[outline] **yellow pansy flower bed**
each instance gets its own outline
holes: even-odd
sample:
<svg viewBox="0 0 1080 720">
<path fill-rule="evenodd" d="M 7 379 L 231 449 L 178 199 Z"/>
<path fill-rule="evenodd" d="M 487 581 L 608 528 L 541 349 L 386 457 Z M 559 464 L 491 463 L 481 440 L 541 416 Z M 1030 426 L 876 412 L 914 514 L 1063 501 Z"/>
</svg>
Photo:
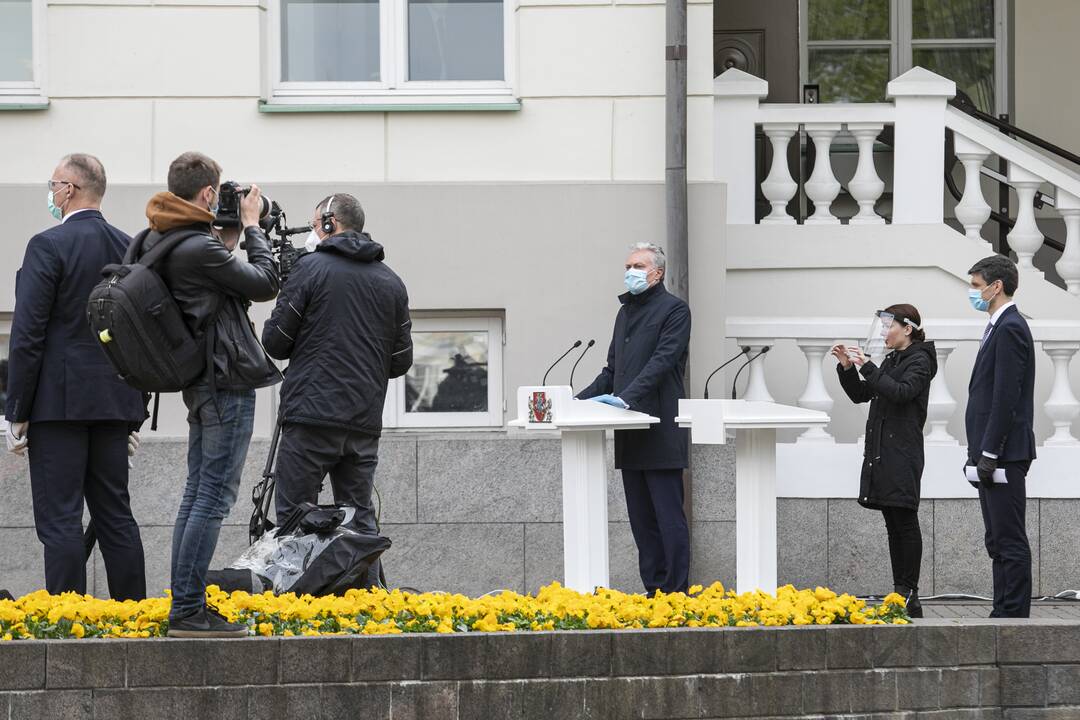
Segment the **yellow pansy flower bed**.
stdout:
<svg viewBox="0 0 1080 720">
<path fill-rule="evenodd" d="M 708 587 L 693 586 L 689 593 L 657 594 L 651 597 L 602 588 L 591 594 L 580 594 L 553 582 L 533 596 L 508 591 L 476 598 L 456 594 L 350 590 L 343 595 L 322 597 L 224 592 L 212 585 L 208 590 L 208 601 L 231 621 L 248 624 L 252 635 L 273 636 L 383 634 L 419 632 L 451 633 L 605 629 L 856 624 L 908 624 L 903 597 L 893 593 L 880 604 L 871 607 L 863 600 L 823 588 L 799 590 L 789 585 L 778 589 L 775 596 L 760 591 L 738 594 L 716 583 Z M 137 601 L 112 601 L 70 593 L 54 596 L 42 590 L 14 600 L 0 601 L 0 636 L 3 640 L 58 638 L 141 638 L 165 636 L 168 628 L 169 597 L 160 597 Z"/>
</svg>

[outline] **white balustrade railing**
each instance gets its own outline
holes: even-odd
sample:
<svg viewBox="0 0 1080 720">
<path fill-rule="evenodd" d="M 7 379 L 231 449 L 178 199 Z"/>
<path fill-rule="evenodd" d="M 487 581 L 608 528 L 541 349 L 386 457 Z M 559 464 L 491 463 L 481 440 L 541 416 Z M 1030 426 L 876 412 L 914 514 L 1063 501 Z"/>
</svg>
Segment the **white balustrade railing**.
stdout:
<svg viewBox="0 0 1080 720">
<path fill-rule="evenodd" d="M 829 412 L 835 404 L 824 378 L 826 353 L 832 345 L 864 336 L 867 324 L 865 319 L 831 318 L 786 318 L 732 317 L 727 320 L 727 335 L 739 345 L 751 345 L 755 353 L 766 345 L 775 345 L 779 341 L 792 341 L 803 353 L 807 362 L 807 375 L 802 394 L 797 398 L 777 398 L 776 401 Z M 1053 434 L 1043 443 L 1048 446 L 1080 446 L 1080 441 L 1071 433 L 1071 426 L 1080 413 L 1080 402 L 1074 392 L 1070 377 L 1070 364 L 1080 347 L 1080 321 L 1044 321 L 1032 320 L 1030 324 L 1034 339 L 1053 364 L 1053 385 L 1042 409 L 1053 425 Z M 926 443 L 930 445 L 958 445 L 958 440 L 949 434 L 948 427 L 960 406 L 949 390 L 946 372 L 951 354 L 962 345 L 979 343 L 986 320 L 927 319 L 926 323 L 928 339 L 935 342 L 938 370 L 930 388 Z M 766 368 L 779 354 L 772 351 L 751 363 L 750 387 L 744 395 L 745 399 L 772 400 L 772 395 L 767 385 Z M 798 443 L 833 443 L 833 439 L 826 429 L 816 433 L 807 432 L 798 438 Z M 830 373 L 834 363 L 828 362 Z"/>
<path fill-rule="evenodd" d="M 813 211 L 805 221 L 809 225 L 842 223 L 830 209 L 842 189 L 833 169 L 832 152 L 837 137 L 853 137 L 858 149 L 858 164 L 846 190 L 858 205 L 858 211 L 848 222 L 855 225 L 884 223 L 874 209 L 886 187 L 874 164 L 874 141 L 887 125 L 893 128 L 892 222 L 896 224 L 942 223 L 944 218 L 944 145 L 946 128 L 954 133 L 956 154 L 964 169 L 964 192 L 954 212 L 967 237 L 977 241 L 992 212 L 979 181 L 984 163 L 992 155 L 1008 163 L 1008 181 L 1017 195 L 1016 223 L 1007 237 L 1022 269 L 1033 270 L 1032 259 L 1043 243 L 1034 208 L 1035 193 L 1046 185 L 1053 186 L 1054 207 L 1066 227 L 1065 251 L 1055 267 L 1070 293 L 1080 296 L 1080 175 L 1050 157 L 947 104 L 955 94 L 955 84 L 918 66 L 887 84 L 888 103 L 846 104 L 769 104 L 761 102 L 768 93 L 768 83 L 734 68 L 714 79 L 716 133 L 714 140 L 714 175 L 728 186 L 728 224 L 754 224 L 755 218 L 754 130 L 759 127 L 769 139 L 772 151 L 770 170 L 760 189 L 773 208 L 761 223 L 795 224 L 787 208 L 799 188 L 788 167 L 788 147 L 802 129 L 815 147 L 815 162 L 805 186 L 806 197 L 813 203 Z"/>
</svg>

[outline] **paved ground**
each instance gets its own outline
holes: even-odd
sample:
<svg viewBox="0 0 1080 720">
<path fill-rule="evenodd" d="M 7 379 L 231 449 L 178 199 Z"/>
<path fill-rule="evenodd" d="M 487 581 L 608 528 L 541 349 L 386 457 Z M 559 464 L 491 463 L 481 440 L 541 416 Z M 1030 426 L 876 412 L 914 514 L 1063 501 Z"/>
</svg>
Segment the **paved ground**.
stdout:
<svg viewBox="0 0 1080 720">
<path fill-rule="evenodd" d="M 935 600 L 923 602 L 925 618 L 940 618 L 945 619 L 968 618 L 988 618 L 991 608 L 991 603 L 967 600 Z M 1038 619 L 1052 619 L 1080 621 L 1080 601 L 1032 601 L 1030 617 Z"/>
</svg>

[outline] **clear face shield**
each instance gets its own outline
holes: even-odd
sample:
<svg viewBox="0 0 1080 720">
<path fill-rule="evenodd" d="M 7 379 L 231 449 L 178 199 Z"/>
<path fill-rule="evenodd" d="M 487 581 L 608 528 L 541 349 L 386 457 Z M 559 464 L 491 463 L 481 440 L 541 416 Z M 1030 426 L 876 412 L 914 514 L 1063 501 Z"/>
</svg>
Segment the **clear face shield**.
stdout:
<svg viewBox="0 0 1080 720">
<path fill-rule="evenodd" d="M 864 354 L 869 358 L 873 358 L 886 354 L 886 338 L 895 320 L 895 316 L 884 311 L 877 311 L 873 320 L 862 348 Z"/>
</svg>

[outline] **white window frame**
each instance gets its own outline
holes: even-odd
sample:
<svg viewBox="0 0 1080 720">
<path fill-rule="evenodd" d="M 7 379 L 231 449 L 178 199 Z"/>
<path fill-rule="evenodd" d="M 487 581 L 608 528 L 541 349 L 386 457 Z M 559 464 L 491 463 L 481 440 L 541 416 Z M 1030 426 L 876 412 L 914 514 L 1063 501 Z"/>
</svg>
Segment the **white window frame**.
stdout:
<svg viewBox="0 0 1080 720">
<path fill-rule="evenodd" d="M 46 9 L 46 0 L 31 0 L 32 79 L 28 81 L 16 81 L 0 79 L 0 105 L 47 105 L 47 99 L 45 77 L 45 59 L 47 55 L 45 45 L 47 34 L 45 29 Z"/>
<path fill-rule="evenodd" d="M 503 43 L 504 51 L 503 80 L 483 81 L 408 81 L 408 0 L 379 0 L 380 16 L 380 82 L 299 82 L 282 80 L 281 53 L 282 0 L 267 0 L 266 27 L 265 33 L 268 61 L 267 75 L 268 91 L 264 100 L 270 105 L 374 105 L 378 106 L 440 104 L 500 104 L 516 99 L 514 59 L 516 55 L 514 44 L 517 0 L 503 0 Z"/>
<path fill-rule="evenodd" d="M 863 49 L 890 48 L 890 80 L 913 68 L 913 49 L 920 48 L 994 47 L 995 53 L 995 114 L 1007 112 L 1009 107 L 1008 86 L 1008 0 L 995 0 L 995 39 L 912 39 L 912 0 L 890 0 L 890 40 L 809 41 L 808 12 L 809 0 L 800 0 L 800 87 L 808 83 L 809 57 L 809 48 Z"/>
<path fill-rule="evenodd" d="M 414 313 L 412 332 L 486 332 L 489 338 L 488 357 L 488 410 L 484 412 L 435 412 L 409 413 L 405 411 L 405 377 L 397 378 L 390 382 L 384 407 L 383 420 L 384 428 L 415 429 L 448 428 L 487 428 L 504 426 L 504 390 L 503 355 L 505 340 L 502 316 L 492 314 L 446 317 L 417 317 Z"/>
</svg>

